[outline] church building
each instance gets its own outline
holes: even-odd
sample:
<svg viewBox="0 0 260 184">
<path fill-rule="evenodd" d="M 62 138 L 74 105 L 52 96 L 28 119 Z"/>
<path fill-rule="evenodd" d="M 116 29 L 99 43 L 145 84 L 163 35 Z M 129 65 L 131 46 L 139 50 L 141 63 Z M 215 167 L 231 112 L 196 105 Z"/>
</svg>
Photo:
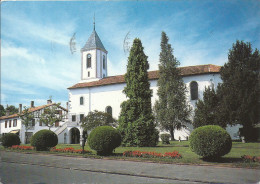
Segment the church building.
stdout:
<svg viewBox="0 0 260 184">
<path fill-rule="evenodd" d="M 124 75 L 108 76 L 107 65 L 107 55 L 108 53 L 94 28 L 92 33 L 84 46 L 81 50 L 81 80 L 74 85 L 68 88 L 69 96 L 69 107 L 68 124 L 78 125 L 77 127 L 82 135 L 82 130 L 79 125 L 83 117 L 88 115 L 88 113 L 95 110 L 104 111 L 111 114 L 117 120 L 121 111 L 120 104 L 127 99 L 125 95 L 122 91 L 126 85 L 124 78 Z M 220 66 L 210 64 L 205 65 L 199 65 L 195 66 L 179 67 L 183 80 L 186 85 L 188 90 L 187 95 L 187 100 L 193 109 L 194 110 L 197 100 L 203 98 L 203 91 L 209 86 L 216 88 L 221 81 L 220 74 Z M 152 99 L 151 99 L 153 107 L 157 98 L 158 100 L 157 89 L 158 71 L 149 71 L 148 73 L 150 85 L 153 92 Z M 192 125 L 188 125 L 188 128 L 177 131 L 174 132 L 175 139 L 186 140 L 192 130 Z M 238 139 L 238 127 L 227 127 L 227 129 L 233 139 Z"/>
</svg>

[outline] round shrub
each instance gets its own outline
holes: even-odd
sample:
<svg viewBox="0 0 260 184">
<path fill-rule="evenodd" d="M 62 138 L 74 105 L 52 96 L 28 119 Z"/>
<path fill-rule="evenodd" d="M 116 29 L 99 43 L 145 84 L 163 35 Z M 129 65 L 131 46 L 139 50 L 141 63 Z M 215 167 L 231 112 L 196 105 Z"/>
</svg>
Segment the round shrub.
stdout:
<svg viewBox="0 0 260 184">
<path fill-rule="evenodd" d="M 14 145 L 20 145 L 21 142 L 19 136 L 15 134 L 11 133 L 6 133 L 8 134 L 3 135 L 2 140 L 2 145 L 5 147 L 10 147 Z"/>
<path fill-rule="evenodd" d="M 88 143 L 91 149 L 96 150 L 98 155 L 110 155 L 116 147 L 120 146 L 121 142 L 121 136 L 117 129 L 112 128 L 114 127 L 106 126 L 100 126 L 91 131 L 90 135 L 88 137 Z"/>
<path fill-rule="evenodd" d="M 229 153 L 232 147 L 232 141 L 230 136 L 227 131 L 219 126 L 215 125 L 206 125 L 208 126 L 203 126 L 198 128 L 194 130 L 190 136 L 190 147 L 192 151 L 206 159 L 216 159 Z"/>
<path fill-rule="evenodd" d="M 41 130 L 37 132 L 32 136 L 31 143 L 31 145 L 36 148 L 37 151 L 43 151 L 48 150 L 52 147 L 56 146 L 58 142 L 58 138 L 56 134 L 53 132 L 49 130 Z"/>
<path fill-rule="evenodd" d="M 169 140 L 170 136 L 169 134 L 161 134 L 162 145 L 163 144 L 170 144 Z"/>
</svg>

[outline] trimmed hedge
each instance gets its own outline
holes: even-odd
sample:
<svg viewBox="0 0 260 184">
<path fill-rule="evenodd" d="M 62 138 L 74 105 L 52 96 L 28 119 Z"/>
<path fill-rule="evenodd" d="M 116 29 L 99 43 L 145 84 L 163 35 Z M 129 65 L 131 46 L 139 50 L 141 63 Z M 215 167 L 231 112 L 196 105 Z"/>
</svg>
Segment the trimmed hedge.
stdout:
<svg viewBox="0 0 260 184">
<path fill-rule="evenodd" d="M 56 146 L 58 143 L 58 139 L 57 135 L 53 132 L 49 130 L 41 130 L 37 132 L 32 136 L 31 143 L 31 145 L 36 148 L 37 151 L 44 151 L 48 150 L 52 147 Z"/>
<path fill-rule="evenodd" d="M 198 128 L 194 130 L 190 136 L 190 145 L 191 151 L 192 151 L 206 159 L 216 159 L 229 153 L 232 147 L 232 141 L 230 136 L 227 131 L 219 126 L 215 125 L 206 125 L 208 126 L 203 126 Z"/>
<path fill-rule="evenodd" d="M 14 145 L 20 145 L 21 142 L 19 136 L 15 134 L 11 133 L 8 133 L 2 136 L 2 144 L 5 148 L 10 147 Z"/>
<path fill-rule="evenodd" d="M 116 147 L 120 146 L 121 142 L 121 136 L 119 132 L 117 130 L 110 126 L 100 126 L 91 131 L 90 135 L 88 137 L 88 143 L 91 149 L 96 150 L 98 155 L 110 155 Z"/>
<path fill-rule="evenodd" d="M 170 136 L 169 134 L 162 134 L 160 135 L 162 142 L 162 144 L 170 144 L 169 140 Z"/>
</svg>

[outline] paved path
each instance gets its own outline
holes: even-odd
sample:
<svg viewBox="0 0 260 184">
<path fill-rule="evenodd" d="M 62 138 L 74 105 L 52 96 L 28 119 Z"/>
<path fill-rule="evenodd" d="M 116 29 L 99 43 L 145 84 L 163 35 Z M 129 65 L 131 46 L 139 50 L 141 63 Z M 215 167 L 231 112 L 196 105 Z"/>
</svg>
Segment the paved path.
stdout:
<svg viewBox="0 0 260 184">
<path fill-rule="evenodd" d="M 165 164 L 151 163 L 137 162 L 114 160 L 94 159 L 88 158 L 70 157 L 50 155 L 38 154 L 25 154 L 21 153 L 0 151 L 0 161 L 4 163 L 22 163 L 32 165 L 37 165 L 50 167 L 84 171 L 102 173 L 123 175 L 141 177 L 172 180 L 170 183 L 237 183 L 258 183 L 260 180 L 260 175 L 259 170 L 252 169 L 230 168 L 223 167 L 203 166 L 178 165 L 174 164 Z"/>
</svg>

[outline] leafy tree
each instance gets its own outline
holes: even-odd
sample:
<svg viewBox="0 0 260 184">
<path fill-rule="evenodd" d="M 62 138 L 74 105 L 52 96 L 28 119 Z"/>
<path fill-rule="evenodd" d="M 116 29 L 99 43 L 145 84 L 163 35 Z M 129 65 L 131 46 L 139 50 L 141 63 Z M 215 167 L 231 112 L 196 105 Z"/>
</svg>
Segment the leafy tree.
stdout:
<svg viewBox="0 0 260 184">
<path fill-rule="evenodd" d="M 18 108 L 14 107 L 16 106 L 11 105 L 9 106 L 5 109 L 5 111 L 9 111 L 9 115 L 15 114 L 18 113 Z"/>
<path fill-rule="evenodd" d="M 234 125 L 239 124 L 243 125 L 244 133 L 246 140 L 250 140 L 250 131 L 254 125 L 259 122 L 259 81 L 259 71 L 260 57 L 259 52 L 256 48 L 253 53 L 250 43 L 245 43 L 242 41 L 237 41 L 229 51 L 228 58 L 228 62 L 224 64 L 220 71 L 221 78 L 223 82 L 222 84 L 218 86 L 218 92 L 221 98 L 221 105 L 222 113 L 221 118 L 228 124 Z"/>
<path fill-rule="evenodd" d="M 63 118 L 62 114 L 57 113 L 60 111 L 58 111 L 60 106 L 60 103 L 57 104 L 53 104 L 52 106 L 44 108 L 44 112 L 40 115 L 40 121 L 45 124 L 45 125 L 49 127 L 49 131 L 50 129 L 50 128 L 54 126 L 55 122 L 58 122 L 62 120 Z"/>
<path fill-rule="evenodd" d="M 205 88 L 205 90 L 203 94 L 203 100 L 198 100 L 197 104 L 196 105 L 195 113 L 193 123 L 194 128 L 196 128 L 207 125 L 218 125 L 224 128 L 226 127 L 226 126 L 225 122 L 221 121 L 220 117 L 219 119 L 219 114 L 221 109 L 219 108 L 220 106 L 220 101 L 219 97 L 215 91 L 214 88 L 208 87 L 209 88 Z"/>
<path fill-rule="evenodd" d="M 142 45 L 141 40 L 136 38 L 133 42 L 133 45 L 130 51 L 130 54 L 128 58 L 127 72 L 125 75 L 126 86 L 123 91 L 129 99 L 121 104 L 121 111 L 119 119 L 119 129 L 122 136 L 122 145 L 127 146 L 156 146 L 158 139 L 158 131 L 155 129 L 154 118 L 152 114 L 151 104 L 151 100 L 152 92 L 150 88 L 150 84 L 148 80 L 148 71 L 149 65 L 147 59 L 147 57 L 144 53 Z"/>
<path fill-rule="evenodd" d="M 189 118 L 191 110 L 187 103 L 186 98 L 186 87 L 184 83 L 180 74 L 180 70 L 176 68 L 179 64 L 179 63 L 173 54 L 173 50 L 168 42 L 168 38 L 165 32 L 162 32 L 161 43 L 160 61 L 159 68 L 159 78 L 157 83 L 158 89 L 157 93 L 159 98 L 156 102 L 154 107 L 155 117 L 160 129 L 165 130 L 170 132 L 171 139 L 174 140 L 174 130 L 184 127 L 186 123 L 191 123 Z"/>
<path fill-rule="evenodd" d="M 25 136 L 27 136 L 27 132 L 32 126 L 33 128 L 34 116 L 26 106 L 24 106 L 24 109 L 22 113 L 20 114 L 19 115 L 19 116 L 21 119 L 22 124 L 25 126 Z M 25 143 L 28 143 L 28 139 L 29 138 L 25 137 Z"/>
<path fill-rule="evenodd" d="M 5 115 L 6 111 L 5 113 L 5 109 L 3 105 L 0 105 L 0 117 Z"/>
<path fill-rule="evenodd" d="M 111 126 L 115 127 L 117 126 L 117 122 L 111 115 L 111 114 L 95 110 L 94 112 L 89 112 L 87 116 L 82 120 L 81 125 L 84 129 L 85 130 L 91 130 L 99 126 Z"/>
</svg>

